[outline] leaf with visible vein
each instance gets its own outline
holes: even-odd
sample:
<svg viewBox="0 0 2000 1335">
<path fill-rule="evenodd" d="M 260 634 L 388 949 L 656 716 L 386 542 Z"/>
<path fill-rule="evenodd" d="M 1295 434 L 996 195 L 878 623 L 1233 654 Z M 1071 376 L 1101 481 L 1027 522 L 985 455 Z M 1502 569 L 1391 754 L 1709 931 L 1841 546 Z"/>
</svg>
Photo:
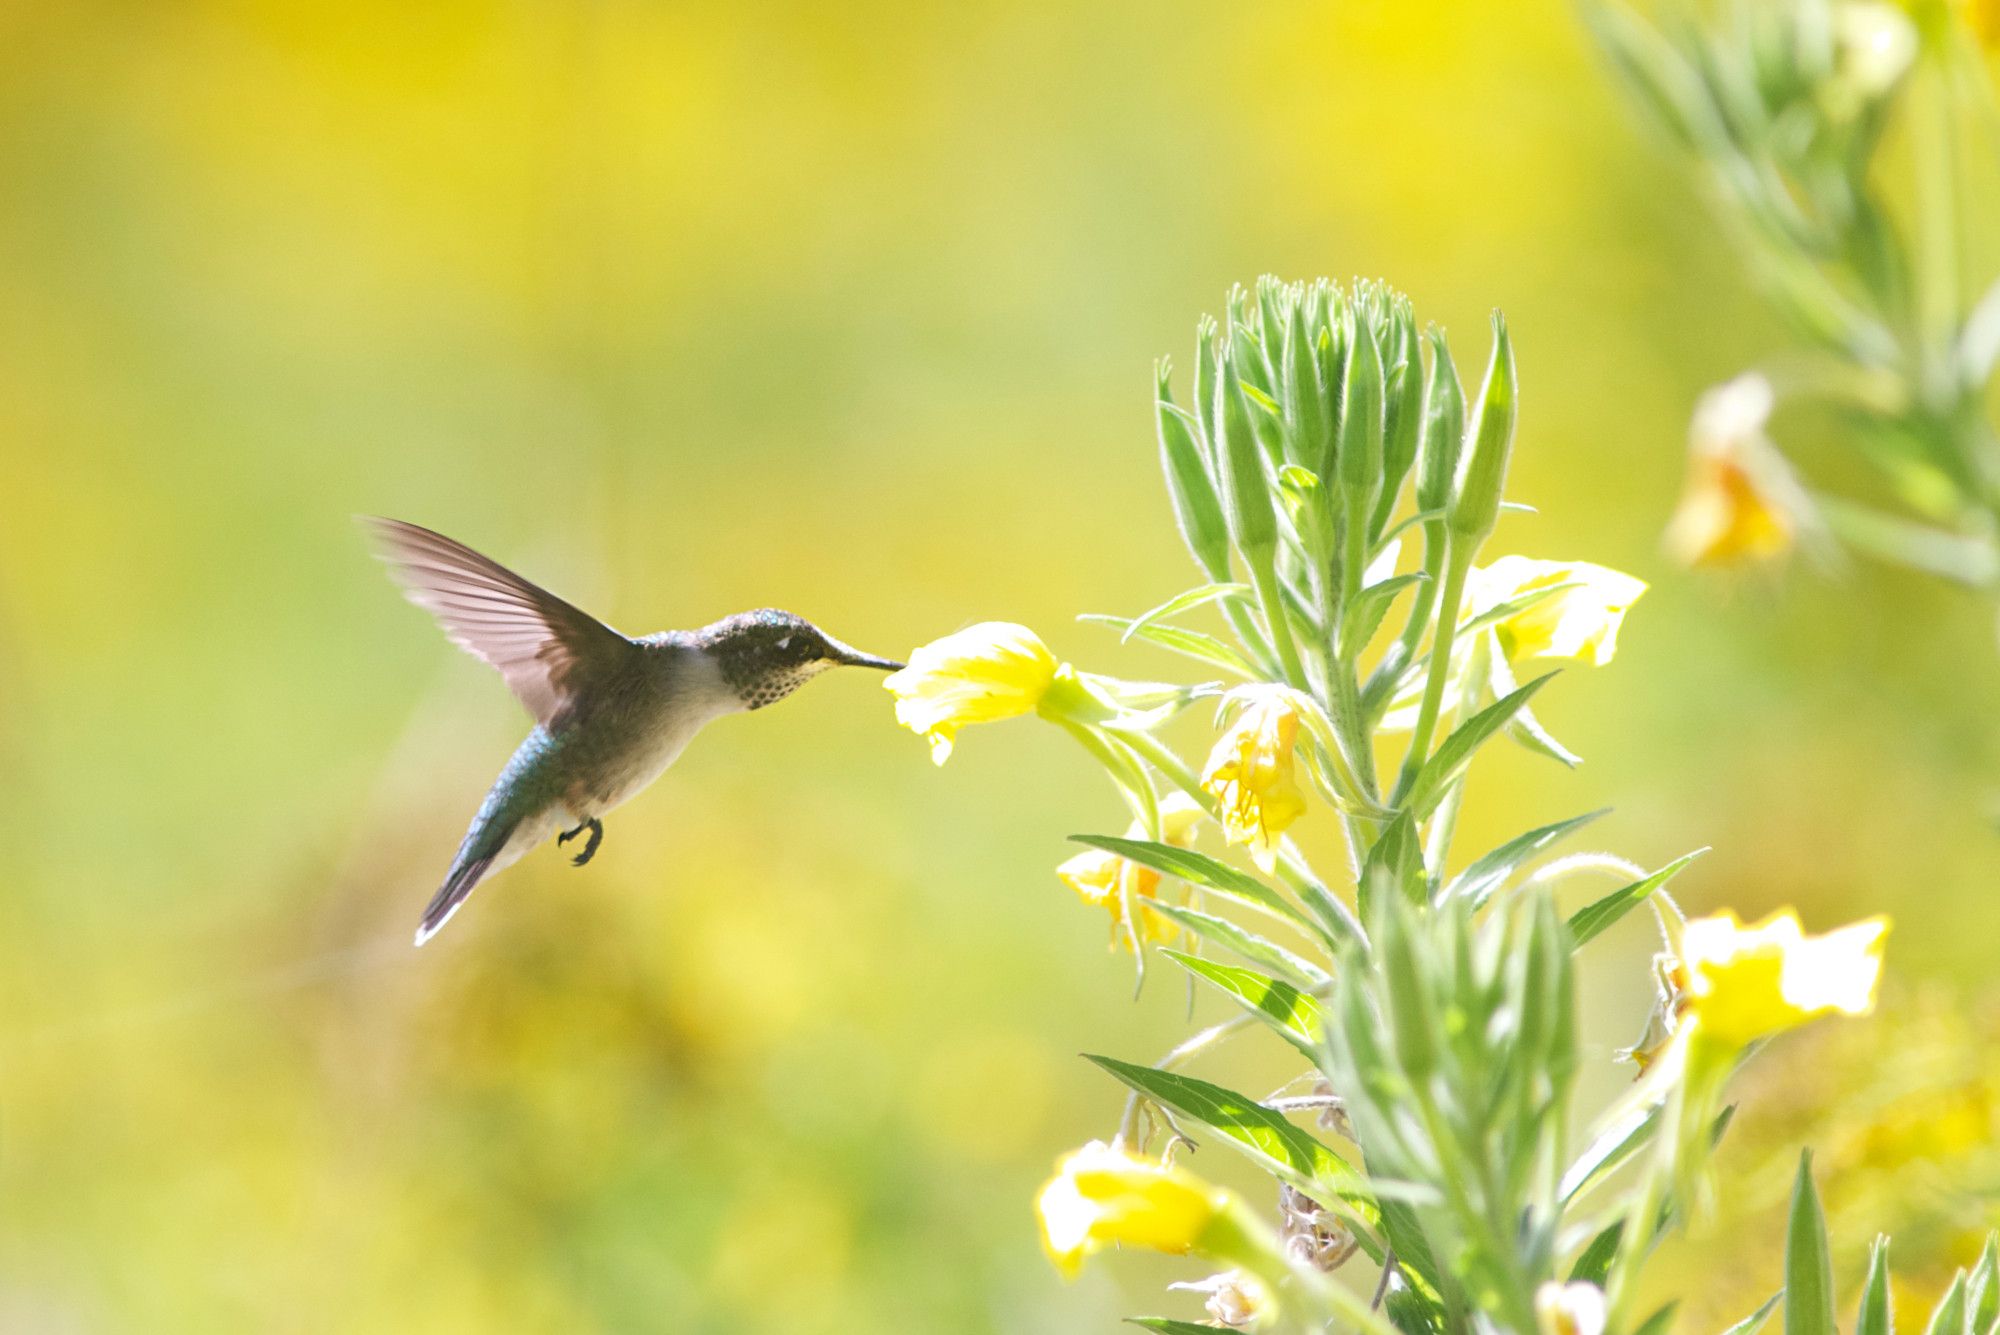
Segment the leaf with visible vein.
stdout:
<svg viewBox="0 0 2000 1335">
<path fill-rule="evenodd" d="M 1247 1096 L 1203 1080 L 1173 1072 L 1088 1053 L 1086 1058 L 1132 1089 L 1191 1122 L 1206 1129 L 1280 1179 L 1324 1203 L 1331 1194 L 1348 1202 L 1372 1228 L 1380 1216 L 1354 1168 L 1340 1155 L 1284 1117 Z"/>
<path fill-rule="evenodd" d="M 1318 999 L 1276 978 L 1249 969 L 1223 964 L 1169 949 L 1162 952 L 1194 974 L 1215 986 L 1264 1022 L 1316 1065 L 1319 1059 L 1319 1045 L 1323 1022 L 1323 1009 Z"/>
<path fill-rule="evenodd" d="M 1072 840 L 1126 859 L 1162 873 L 1263 909 L 1299 926 L 1317 930 L 1316 925 L 1293 904 L 1258 878 L 1207 855 L 1158 841 L 1107 835 L 1072 835 Z"/>
<path fill-rule="evenodd" d="M 1243 928 L 1225 918 L 1161 901 L 1152 901 L 1148 906 L 1205 939 L 1225 947 L 1306 988 L 1317 988 L 1330 981 L 1330 976 L 1322 969 L 1283 947 Z"/>
<path fill-rule="evenodd" d="M 1147 625 L 1166 620 L 1212 601 L 1230 597 L 1243 597 L 1251 593 L 1250 585 L 1234 582 L 1205 584 L 1188 590 L 1144 612 L 1127 626 L 1121 639 L 1128 640 Z"/>
<path fill-rule="evenodd" d="M 1152 623 L 1132 630 L 1133 636 L 1247 680 L 1261 680 L 1264 675 L 1238 652 L 1216 637 L 1181 627 Z M 1107 625 L 1123 631 L 1134 626 L 1135 619 L 1091 613 L 1082 615 L 1077 619 L 1090 623 Z"/>
<path fill-rule="evenodd" d="M 1425 818 L 1442 798 L 1450 783 L 1462 773 L 1480 746 L 1509 723 L 1520 708 L 1558 674 L 1551 672 L 1532 680 L 1474 715 L 1458 726 L 1424 763 L 1411 789 L 1405 807 L 1419 820 Z"/>
<path fill-rule="evenodd" d="M 1607 808 L 1543 826 L 1520 835 L 1479 858 L 1462 870 L 1448 885 L 1443 898 L 1468 897 L 1476 910 L 1512 875 L 1524 864 L 1570 833 L 1609 813 Z"/>
<path fill-rule="evenodd" d="M 1575 948 L 1579 949 L 1614 924 L 1654 892 L 1670 881 L 1684 868 L 1708 850 L 1704 847 L 1684 855 L 1643 879 L 1629 884 L 1576 912 L 1569 920 L 1569 927 Z"/>
</svg>

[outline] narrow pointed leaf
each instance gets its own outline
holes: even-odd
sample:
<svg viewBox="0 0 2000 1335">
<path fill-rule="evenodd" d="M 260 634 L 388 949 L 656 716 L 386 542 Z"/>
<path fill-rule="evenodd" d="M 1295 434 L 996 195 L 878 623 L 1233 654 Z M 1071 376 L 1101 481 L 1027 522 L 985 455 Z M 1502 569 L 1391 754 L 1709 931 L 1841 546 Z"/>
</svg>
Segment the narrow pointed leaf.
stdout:
<svg viewBox="0 0 2000 1335">
<path fill-rule="evenodd" d="M 1871 1248 L 1869 1268 L 1861 1299 L 1854 1335 L 1893 1335 L 1892 1297 L 1888 1265 L 1889 1238 L 1885 1235 L 1876 1238 Z"/>
<path fill-rule="evenodd" d="M 1245 968 L 1220 963 L 1167 949 L 1163 953 L 1231 997 L 1305 1055 L 1310 1062 L 1318 1063 L 1324 1020 L 1323 1009 L 1318 999 L 1276 978 Z"/>
<path fill-rule="evenodd" d="M 1686 854 L 1641 880 L 1624 886 L 1572 915 L 1568 923 L 1575 947 L 1579 949 L 1618 921 L 1655 891 L 1670 881 L 1684 868 L 1708 850 L 1704 848 Z"/>
<path fill-rule="evenodd" d="M 1722 1335 L 1756 1335 L 1785 1296 L 1781 1289 L 1754 1312 L 1725 1330 Z"/>
<path fill-rule="evenodd" d="M 1265 675 L 1239 653 L 1214 636 L 1180 627 L 1151 623 L 1133 630 L 1133 636 L 1247 680 L 1261 680 Z M 1083 621 L 1111 626 L 1123 630 L 1134 625 L 1134 619 L 1087 612 L 1078 618 Z"/>
<path fill-rule="evenodd" d="M 1512 839 L 1474 861 L 1449 883 L 1442 898 L 1446 900 L 1459 897 L 1466 898 L 1478 909 L 1521 867 L 1567 835 L 1607 814 L 1607 808 L 1534 829 Z"/>
<path fill-rule="evenodd" d="M 1425 818 L 1443 797 L 1450 784 L 1460 776 L 1480 746 L 1507 725 L 1518 711 L 1557 674 L 1552 672 L 1531 681 L 1475 714 L 1457 727 L 1424 764 L 1411 788 L 1406 806 L 1416 820 Z"/>
<path fill-rule="evenodd" d="M 1215 1335 L 1215 1327 L 1208 1324 L 1191 1322 L 1159 1316 L 1125 1317 L 1125 1323 L 1167 1335 Z"/>
<path fill-rule="evenodd" d="M 1988 1234 L 1983 1250 L 1969 1277 L 1967 1307 L 1969 1315 L 1968 1329 L 1972 1335 L 1991 1335 L 2000 1319 L 2000 1232 Z"/>
<path fill-rule="evenodd" d="M 1083 834 L 1070 836 L 1072 840 L 1255 906 L 1305 928 L 1314 926 L 1296 906 L 1257 878 L 1205 854 L 1156 841 L 1127 837 Z"/>
<path fill-rule="evenodd" d="M 1925 1335 L 1961 1335 L 1965 1331 L 1966 1303 L 1966 1275 L 1961 1270 L 1934 1309 L 1926 1328 Z"/>
<path fill-rule="evenodd" d="M 1129 640 L 1147 626 L 1156 622 L 1168 620 L 1209 602 L 1231 597 L 1248 598 L 1252 592 L 1249 585 L 1235 582 L 1219 582 L 1201 585 L 1183 592 L 1146 611 L 1129 623 L 1121 636 L 1121 640 Z"/>
<path fill-rule="evenodd" d="M 1326 972 L 1293 952 L 1224 918 L 1182 906 L 1156 901 L 1149 907 L 1204 939 L 1224 947 L 1304 988 L 1318 988 L 1331 980 Z"/>
<path fill-rule="evenodd" d="M 1836 1335 L 1830 1253 L 1825 1219 L 1811 1173 L 1811 1151 L 1802 1152 L 1791 1205 L 1786 1248 L 1785 1335 Z"/>
<path fill-rule="evenodd" d="M 1673 1319 L 1679 1307 L 1679 1300 L 1668 1303 L 1655 1312 L 1637 1327 L 1633 1335 L 1664 1335 L 1671 1327 Z"/>
<path fill-rule="evenodd" d="M 1323 1202 L 1332 1194 L 1356 1206 L 1371 1225 L 1378 1217 L 1355 1169 L 1339 1154 L 1285 1118 L 1247 1096 L 1212 1083 L 1178 1073 L 1087 1053 L 1086 1058 L 1132 1089 L 1209 1132 L 1280 1179 Z"/>
</svg>

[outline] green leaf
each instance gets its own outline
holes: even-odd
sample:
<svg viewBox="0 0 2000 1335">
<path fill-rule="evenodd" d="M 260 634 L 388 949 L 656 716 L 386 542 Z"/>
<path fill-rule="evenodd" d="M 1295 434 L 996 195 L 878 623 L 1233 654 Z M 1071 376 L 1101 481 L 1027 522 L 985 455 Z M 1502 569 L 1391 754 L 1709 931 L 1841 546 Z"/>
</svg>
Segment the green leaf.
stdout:
<svg viewBox="0 0 2000 1335">
<path fill-rule="evenodd" d="M 1136 838 L 1101 835 L 1072 835 L 1071 840 L 1118 856 L 1159 872 L 1263 909 L 1302 927 L 1314 927 L 1305 914 L 1275 890 L 1249 874 L 1209 856 L 1161 842 Z"/>
<path fill-rule="evenodd" d="M 1568 921 L 1575 948 L 1579 949 L 1618 921 L 1655 891 L 1673 879 L 1685 867 L 1708 850 L 1704 848 L 1686 854 L 1639 881 L 1631 883 L 1576 912 Z"/>
<path fill-rule="evenodd" d="M 1405 898 L 1415 901 L 1426 899 L 1426 881 L 1421 840 L 1414 821 L 1408 811 L 1403 811 L 1392 820 L 1371 848 L 1357 883 L 1366 908 L 1366 899 L 1378 884 L 1387 884 L 1401 891 Z"/>
<path fill-rule="evenodd" d="M 1151 908 L 1205 939 L 1223 946 L 1304 988 L 1318 988 L 1330 981 L 1330 976 L 1322 969 L 1289 950 L 1222 917 L 1161 901 L 1152 901 Z"/>
<path fill-rule="evenodd" d="M 1138 1316 L 1124 1318 L 1126 1323 L 1168 1335 L 1216 1335 L 1216 1328 L 1208 1324 L 1191 1322 L 1159 1316 Z"/>
<path fill-rule="evenodd" d="M 1457 727 L 1424 764 L 1411 788 L 1405 807 L 1418 820 L 1425 818 L 1443 797 L 1450 784 L 1463 772 L 1480 746 L 1509 723 L 1517 711 L 1558 674 L 1552 671 L 1531 681 L 1475 714 Z"/>
<path fill-rule="evenodd" d="M 1262 674 L 1239 653 L 1214 636 L 1180 627 L 1152 623 L 1131 631 L 1133 636 L 1246 680 L 1262 680 Z M 1135 619 L 1092 613 L 1079 615 L 1079 621 L 1106 625 L 1123 630 L 1133 626 Z"/>
<path fill-rule="evenodd" d="M 1524 708 L 1506 729 L 1507 736 L 1525 749 L 1556 761 L 1571 769 L 1582 763 L 1582 758 L 1569 750 L 1542 725 L 1531 710 Z"/>
<path fill-rule="evenodd" d="M 1802 1151 L 1792 1199 L 1786 1246 L 1785 1335 L 1836 1335 L 1831 1264 L 1825 1219 L 1811 1175 L 1811 1150 Z"/>
<path fill-rule="evenodd" d="M 1925 1335 L 1962 1335 L 1966 1328 L 1966 1275 L 1960 1271 L 1933 1311 L 1925 1331 Z"/>
<path fill-rule="evenodd" d="M 1623 1220 L 1601 1230 L 1579 1256 L 1570 1274 L 1570 1282 L 1586 1282 L 1602 1287 L 1616 1258 L 1623 1233 Z"/>
<path fill-rule="evenodd" d="M 1359 1208 L 1365 1221 L 1372 1225 L 1379 1217 L 1355 1170 L 1341 1156 L 1282 1116 L 1246 1096 L 1198 1078 L 1088 1053 L 1086 1058 L 1133 1090 L 1207 1130 L 1275 1176 L 1320 1201 L 1335 1195 Z"/>
<path fill-rule="evenodd" d="M 1224 992 L 1293 1045 L 1312 1062 L 1317 1065 L 1324 1018 L 1319 1000 L 1280 980 L 1252 970 L 1211 961 L 1170 949 L 1161 952 Z"/>
<path fill-rule="evenodd" d="M 1341 643 L 1363 647 L 1372 639 L 1398 594 L 1410 587 L 1427 581 L 1427 576 L 1419 571 L 1389 577 L 1367 587 L 1342 612 Z"/>
<path fill-rule="evenodd" d="M 1651 1315 L 1635 1329 L 1634 1335 L 1662 1335 L 1671 1328 L 1672 1321 L 1680 1302 L 1676 1300 L 1668 1303 Z"/>
<path fill-rule="evenodd" d="M 1887 1235 L 1878 1235 L 1871 1248 L 1868 1273 L 1861 1298 L 1854 1335 L 1893 1335 L 1892 1297 L 1888 1265 L 1889 1241 Z"/>
<path fill-rule="evenodd" d="M 1784 1291 L 1780 1290 L 1750 1315 L 1728 1328 L 1722 1335 L 1756 1335 L 1784 1297 Z"/>
<path fill-rule="evenodd" d="M 1516 837 L 1474 861 L 1449 883 L 1442 897 L 1446 900 L 1462 896 L 1468 898 L 1475 909 L 1479 908 L 1524 864 L 1570 833 L 1607 814 L 1607 808 L 1534 829 Z"/>
<path fill-rule="evenodd" d="M 1968 1285 L 1969 1332 L 1973 1335 L 1991 1335 L 2000 1316 L 2000 1232 L 1990 1232 L 1978 1261 L 1970 1274 Z"/>
<path fill-rule="evenodd" d="M 1185 591 L 1146 611 L 1127 625 L 1120 641 L 1128 641 L 1147 625 L 1167 620 L 1210 602 L 1233 597 L 1244 597 L 1251 594 L 1250 585 L 1234 582 L 1221 582 L 1202 585 Z"/>
</svg>

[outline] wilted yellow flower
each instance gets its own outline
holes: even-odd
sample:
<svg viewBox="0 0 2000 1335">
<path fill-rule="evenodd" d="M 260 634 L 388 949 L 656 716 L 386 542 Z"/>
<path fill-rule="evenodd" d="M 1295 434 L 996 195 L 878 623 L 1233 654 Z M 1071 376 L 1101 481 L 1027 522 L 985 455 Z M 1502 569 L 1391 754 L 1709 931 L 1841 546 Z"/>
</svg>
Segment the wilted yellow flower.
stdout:
<svg viewBox="0 0 2000 1335">
<path fill-rule="evenodd" d="M 1729 1049 L 1794 1027 L 1827 1012 L 1860 1015 L 1872 1009 L 1882 965 L 1883 942 L 1889 925 L 1886 917 L 1871 918 L 1814 938 L 1805 936 L 1795 911 L 1785 910 L 1747 928 L 1732 912 L 1688 922 L 1682 935 L 1681 957 L 1686 969 L 1686 1013 L 1698 1039 Z"/>
<path fill-rule="evenodd" d="M 934 762 L 941 765 L 949 758 L 957 730 L 966 724 L 995 721 L 1035 712 L 1054 681 L 1059 664 L 1049 648 L 1029 628 L 1013 623 L 989 622 L 977 624 L 912 651 L 908 666 L 888 676 L 884 685 L 896 696 L 895 709 L 898 722 L 929 739 Z"/>
<path fill-rule="evenodd" d="M 1171 1283 L 1169 1289 L 1207 1294 L 1204 1307 L 1212 1322 L 1220 1327 L 1242 1330 L 1260 1329 L 1276 1316 L 1277 1305 L 1268 1288 L 1252 1274 L 1239 1269 L 1217 1273 L 1201 1281 Z"/>
<path fill-rule="evenodd" d="M 1233 845 L 1248 845 L 1253 860 L 1267 873 L 1275 866 L 1278 842 L 1283 832 L 1306 811 L 1306 801 L 1296 781 L 1294 752 L 1300 721 L 1298 702 L 1290 688 L 1266 685 L 1243 688 L 1232 695 L 1244 705 L 1233 723 L 1212 749 L 1201 777 L 1201 786 L 1218 800 L 1225 837 Z"/>
<path fill-rule="evenodd" d="M 1063 862 L 1055 874 L 1088 905 L 1105 909 L 1110 914 L 1112 942 L 1130 949 L 1134 933 L 1127 928 L 1125 914 L 1126 894 L 1138 909 L 1136 931 L 1140 943 L 1171 940 L 1178 929 L 1172 921 L 1148 909 L 1147 902 L 1156 898 L 1162 878 L 1157 871 L 1100 849 L 1090 849 Z M 1173 794 L 1160 802 L 1161 840 L 1183 848 L 1191 843 L 1194 829 L 1205 814 L 1200 806 L 1184 793 Z M 1136 822 L 1126 834 L 1137 839 L 1147 832 Z"/>
<path fill-rule="evenodd" d="M 1686 565 L 1727 565 L 1771 560 L 1788 552 L 1795 542 L 1796 520 L 1781 493 L 1790 489 L 1782 462 L 1764 432 L 1776 399 L 1770 385 L 1761 375 L 1749 374 L 1709 391 L 1698 406 L 1691 425 L 1689 477 L 1682 497 L 1665 533 L 1668 553 Z"/>
<path fill-rule="evenodd" d="M 1560 1283 L 1548 1282 L 1540 1286 L 1535 1295 L 1535 1306 L 1538 1328 L 1542 1335 L 1602 1335 L 1608 1319 L 1605 1294 L 1595 1285 L 1585 1282 Z"/>
<path fill-rule="evenodd" d="M 1566 658 L 1601 666 L 1613 660 L 1618 634 L 1628 609 L 1649 587 L 1637 578 L 1606 567 L 1582 562 L 1555 562 L 1508 555 L 1476 573 L 1476 592 L 1471 604 L 1481 611 L 1541 589 L 1560 589 L 1495 625 L 1502 649 L 1510 660 L 1537 658 Z"/>
<path fill-rule="evenodd" d="M 1183 1170 L 1094 1141 L 1058 1161 L 1055 1175 L 1040 1191 L 1036 1204 L 1045 1250 L 1064 1274 L 1073 1275 L 1086 1257 L 1109 1245 L 1130 1245 L 1180 1255 L 1195 1249 L 1229 1203 L 1227 1194 Z"/>
</svg>

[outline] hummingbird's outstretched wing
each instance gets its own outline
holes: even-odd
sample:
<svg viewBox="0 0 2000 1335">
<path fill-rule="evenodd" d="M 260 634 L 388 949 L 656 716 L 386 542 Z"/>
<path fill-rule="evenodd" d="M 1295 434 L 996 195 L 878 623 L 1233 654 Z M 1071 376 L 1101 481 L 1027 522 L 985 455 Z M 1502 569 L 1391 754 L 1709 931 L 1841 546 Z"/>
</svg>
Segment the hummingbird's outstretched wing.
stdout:
<svg viewBox="0 0 2000 1335">
<path fill-rule="evenodd" d="M 363 521 L 375 535 L 398 583 L 412 602 L 432 613 L 451 640 L 497 669 L 520 700 L 541 723 L 550 724 L 574 698 L 581 683 L 635 649 L 632 641 L 579 609 L 454 540 L 420 526 L 392 519 L 368 518 Z"/>
</svg>

